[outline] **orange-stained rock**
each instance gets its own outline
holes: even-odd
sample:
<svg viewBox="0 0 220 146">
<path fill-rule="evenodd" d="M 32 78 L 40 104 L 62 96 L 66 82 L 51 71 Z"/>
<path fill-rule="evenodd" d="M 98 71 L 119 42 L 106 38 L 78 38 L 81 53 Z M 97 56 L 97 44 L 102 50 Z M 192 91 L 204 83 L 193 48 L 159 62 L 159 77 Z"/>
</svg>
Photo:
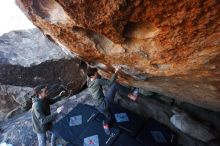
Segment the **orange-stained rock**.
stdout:
<svg viewBox="0 0 220 146">
<path fill-rule="evenodd" d="M 135 0 L 131 1 L 121 0 L 40 0 L 16 0 L 17 4 L 30 20 L 37 26 L 48 36 L 62 46 L 66 48 L 94 66 L 98 66 L 108 76 L 113 70 L 113 65 L 118 65 L 123 66 L 120 75 L 120 81 L 135 86 L 141 87 L 148 90 L 159 92 L 172 97 L 178 100 L 192 103 L 211 110 L 220 111 L 220 4 L 218 0 L 184 0 L 180 1 L 170 0 Z"/>
</svg>

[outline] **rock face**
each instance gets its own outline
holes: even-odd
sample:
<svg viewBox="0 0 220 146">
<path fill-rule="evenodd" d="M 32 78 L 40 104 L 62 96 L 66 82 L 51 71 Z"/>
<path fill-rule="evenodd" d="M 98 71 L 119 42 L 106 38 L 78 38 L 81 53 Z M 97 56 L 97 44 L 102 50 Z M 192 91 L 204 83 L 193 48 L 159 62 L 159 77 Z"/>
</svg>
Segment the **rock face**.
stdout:
<svg viewBox="0 0 220 146">
<path fill-rule="evenodd" d="M 71 55 L 64 52 L 60 47 L 55 44 L 51 42 L 37 29 L 30 29 L 28 30 L 12 31 L 8 33 L 3 34 L 0 38 L 0 63 L 3 64 L 8 64 L 17 65 L 25 67 L 29 67 L 35 65 L 37 65 L 43 62 L 50 60 L 57 60 L 67 58 L 65 59 L 70 59 Z"/>
<path fill-rule="evenodd" d="M 220 26 L 220 4 L 218 0 L 190 0 L 176 1 L 170 0 L 166 1 L 162 0 L 136 0 L 132 1 L 120 0 L 101 1 L 89 0 L 81 0 L 77 1 L 69 0 L 40 0 L 36 1 L 32 0 L 16 0 L 17 4 L 25 14 L 35 25 L 41 29 L 46 36 L 85 60 L 91 64 L 100 68 L 107 77 L 113 71 L 112 66 L 119 65 L 123 68 L 121 72 L 119 81 L 125 83 L 170 96 L 178 100 L 188 102 L 211 110 L 220 111 Z"/>
<path fill-rule="evenodd" d="M 4 120 L 6 118 L 12 114 L 13 112 L 18 111 L 16 112 L 24 112 L 26 107 L 26 111 L 27 110 L 31 108 L 31 96 L 33 95 L 33 91 L 32 88 L 26 87 L 22 87 L 6 85 L 1 85 L 0 88 L 0 96 L 1 100 L 0 105 L 0 121 Z M 22 107 L 23 107 L 23 111 L 22 111 Z M 30 104 L 27 103 L 30 102 Z"/>
<path fill-rule="evenodd" d="M 78 82 L 79 84 L 85 81 L 85 70 L 86 66 L 85 63 L 75 57 L 69 52 L 65 50 L 49 40 L 50 38 L 49 36 L 45 36 L 37 29 L 32 29 L 28 30 L 12 31 L 1 36 L 0 37 L 0 84 L 20 86 L 25 86 L 32 87 L 44 83 L 49 83 L 58 82 L 59 79 L 63 83 L 67 83 L 73 81 Z"/>
<path fill-rule="evenodd" d="M 86 76 L 85 71 L 86 67 L 85 63 L 76 58 L 73 58 L 69 60 L 63 59 L 61 59 L 57 61 L 52 61 L 52 60 L 44 62 L 38 65 L 34 65 L 30 67 L 25 67 L 17 65 L 5 64 L 0 64 L 0 83 L 2 84 L 20 86 L 24 86 L 33 87 L 40 84 L 47 83 L 56 83 L 60 82 L 64 84 L 66 84 L 69 82 L 75 82 L 79 85 L 83 84 L 86 79 Z"/>
</svg>

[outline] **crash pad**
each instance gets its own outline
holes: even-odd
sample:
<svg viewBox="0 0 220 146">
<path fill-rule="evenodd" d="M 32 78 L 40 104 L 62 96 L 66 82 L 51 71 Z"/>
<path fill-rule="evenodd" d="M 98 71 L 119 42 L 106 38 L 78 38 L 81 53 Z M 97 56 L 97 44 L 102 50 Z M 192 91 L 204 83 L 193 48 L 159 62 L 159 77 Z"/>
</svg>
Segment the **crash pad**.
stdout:
<svg viewBox="0 0 220 146">
<path fill-rule="evenodd" d="M 177 137 L 175 133 L 169 129 L 169 128 L 153 119 L 149 119 L 146 123 L 144 127 L 138 135 L 137 138 L 137 140 L 141 143 L 146 146 L 176 146 L 177 144 Z"/>
<path fill-rule="evenodd" d="M 103 128 L 102 123 L 94 120 L 89 123 L 89 125 L 80 135 L 73 143 L 74 144 L 78 146 L 109 146 L 113 143 L 120 133 L 118 129 L 112 128 L 111 131 L 112 134 L 108 135 L 106 135 Z"/>
<path fill-rule="evenodd" d="M 69 142 L 73 142 L 80 134 L 80 133 L 88 127 L 89 123 L 90 122 L 94 120 L 98 113 L 98 112 L 94 107 L 84 104 L 79 104 L 70 112 L 62 119 L 54 125 L 52 131 L 56 133 L 58 136 L 62 137 L 65 141 Z"/>
</svg>

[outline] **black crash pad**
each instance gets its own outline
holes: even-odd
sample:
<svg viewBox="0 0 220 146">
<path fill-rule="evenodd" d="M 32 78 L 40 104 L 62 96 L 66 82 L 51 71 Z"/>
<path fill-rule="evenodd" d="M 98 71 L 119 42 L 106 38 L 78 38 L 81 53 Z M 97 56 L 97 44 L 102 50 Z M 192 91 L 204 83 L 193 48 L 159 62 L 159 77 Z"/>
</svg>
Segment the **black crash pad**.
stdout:
<svg viewBox="0 0 220 146">
<path fill-rule="evenodd" d="M 139 116 L 136 114 L 128 110 L 127 110 L 119 105 L 115 104 L 110 106 L 110 110 L 115 122 L 115 126 L 116 126 L 123 130 L 124 131 L 126 131 L 129 135 L 134 136 L 136 136 L 138 132 L 139 132 L 141 127 L 143 126 L 144 122 L 144 118 Z M 117 122 L 116 115 L 118 115 L 119 114 L 124 114 L 128 119 L 128 121 Z"/>
<path fill-rule="evenodd" d="M 146 123 L 145 127 L 142 130 L 138 135 L 137 138 L 138 141 L 146 146 L 176 146 L 177 144 L 177 139 L 176 134 L 172 132 L 169 128 L 163 125 L 155 120 L 151 119 L 149 119 Z"/>
<path fill-rule="evenodd" d="M 94 107 L 84 104 L 79 104 L 70 112 L 62 119 L 54 125 L 52 131 L 56 133 L 58 136 L 62 137 L 65 141 L 69 142 L 73 142 L 80 134 L 81 132 L 87 128 L 90 122 L 94 120 L 98 113 L 98 112 Z M 81 115 L 82 119 L 82 124 L 78 125 L 70 126 L 69 124 L 71 117 L 77 116 Z"/>
<path fill-rule="evenodd" d="M 118 136 L 119 135 L 119 131 L 118 129 L 114 129 L 114 137 L 113 135 L 111 139 L 110 136 L 105 134 L 102 124 L 103 123 L 94 120 L 90 122 L 88 127 L 80 134 L 79 138 L 76 139 L 73 143 L 74 145 L 79 146 L 85 146 L 83 145 L 90 146 L 96 146 L 98 140 L 99 146 L 110 146 L 115 140 Z M 84 143 L 85 141 L 86 143 L 86 144 Z"/>
<path fill-rule="evenodd" d="M 68 143 L 64 146 L 76 146 L 71 143 Z"/>
<path fill-rule="evenodd" d="M 137 141 L 136 140 L 136 139 L 132 137 L 125 133 L 122 133 L 113 144 L 112 146 L 144 146 L 142 144 Z"/>
<path fill-rule="evenodd" d="M 111 112 L 113 119 L 114 125 L 119 128 L 126 132 L 130 135 L 132 136 L 136 136 L 138 132 L 139 132 L 141 127 L 143 127 L 145 121 L 143 117 L 139 116 L 136 114 L 128 110 L 127 110 L 119 105 L 118 104 L 114 104 L 110 106 L 109 111 Z M 128 117 L 129 121 L 119 122 L 116 121 L 115 114 L 119 114 L 120 113 L 126 113 L 127 117 Z M 97 121 L 102 121 L 104 120 L 104 116 L 100 113 L 99 113 L 96 118 Z"/>
<path fill-rule="evenodd" d="M 99 122 L 103 122 L 101 121 L 105 120 L 105 118 L 103 114 L 102 113 L 98 113 L 98 114 L 95 119 Z"/>
</svg>

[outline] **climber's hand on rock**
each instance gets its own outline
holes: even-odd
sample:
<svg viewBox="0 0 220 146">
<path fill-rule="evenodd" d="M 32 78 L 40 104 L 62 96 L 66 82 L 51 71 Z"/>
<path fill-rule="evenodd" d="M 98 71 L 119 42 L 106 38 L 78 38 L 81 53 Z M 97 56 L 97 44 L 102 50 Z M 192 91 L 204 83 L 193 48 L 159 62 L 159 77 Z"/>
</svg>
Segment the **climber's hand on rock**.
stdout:
<svg viewBox="0 0 220 146">
<path fill-rule="evenodd" d="M 115 68 L 115 73 L 119 73 L 118 72 L 121 68 L 121 67 L 117 65 L 118 66 L 113 67 Z"/>
<path fill-rule="evenodd" d="M 128 93 L 128 98 L 132 100 L 133 101 L 137 101 L 138 97 L 137 95 L 129 94 Z"/>
</svg>

